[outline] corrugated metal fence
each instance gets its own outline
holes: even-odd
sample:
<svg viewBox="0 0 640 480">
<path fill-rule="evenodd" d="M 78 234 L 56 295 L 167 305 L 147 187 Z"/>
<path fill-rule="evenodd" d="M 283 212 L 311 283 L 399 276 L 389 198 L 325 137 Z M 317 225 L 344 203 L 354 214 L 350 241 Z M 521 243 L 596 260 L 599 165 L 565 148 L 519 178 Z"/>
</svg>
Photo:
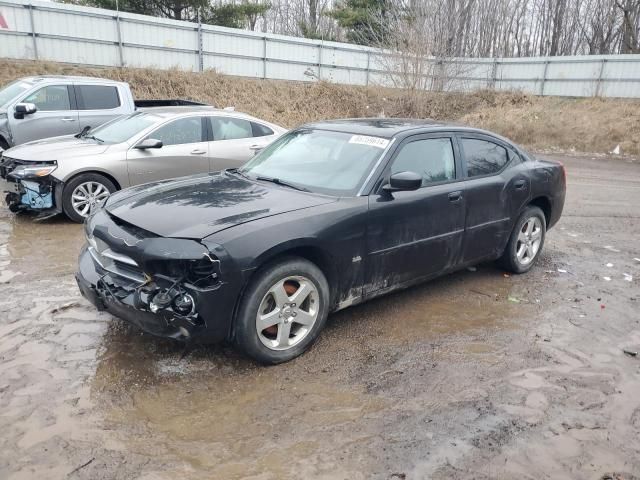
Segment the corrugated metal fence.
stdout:
<svg viewBox="0 0 640 480">
<path fill-rule="evenodd" d="M 327 80 L 338 83 L 362 85 L 390 85 L 390 80 L 388 54 L 366 47 L 248 31 L 56 3 L 24 0 L 0 0 L 0 57 L 24 59 L 38 59 L 89 65 L 170 68 L 198 71 L 214 69 L 224 74 L 261 78 L 301 81 Z M 447 88 L 461 90 L 485 88 L 523 91 L 541 95 L 623 97 L 640 97 L 640 55 L 609 55 L 605 56 L 464 59 L 456 59 Z"/>
</svg>

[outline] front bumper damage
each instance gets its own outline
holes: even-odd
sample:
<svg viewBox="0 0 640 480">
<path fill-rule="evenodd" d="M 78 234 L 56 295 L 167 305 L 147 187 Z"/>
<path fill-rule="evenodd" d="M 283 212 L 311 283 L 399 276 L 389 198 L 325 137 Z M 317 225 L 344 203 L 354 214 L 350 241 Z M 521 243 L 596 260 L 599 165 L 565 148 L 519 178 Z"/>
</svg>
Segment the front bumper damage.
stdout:
<svg viewBox="0 0 640 480">
<path fill-rule="evenodd" d="M 158 237 L 126 224 L 114 222 L 104 210 L 88 219 L 86 226 L 88 243 L 81 251 L 76 279 L 82 294 L 100 310 L 105 310 L 151 334 L 185 341 L 197 340 L 207 344 L 228 338 L 235 300 L 230 283 L 224 280 L 219 256 L 225 256 L 223 251 L 212 251 L 197 240 Z"/>
<path fill-rule="evenodd" d="M 16 167 L 27 163 L 0 156 L 2 160 L 0 164 L 0 185 L 6 204 L 12 212 L 27 210 L 36 211 L 43 214 L 55 214 L 61 212 L 63 183 L 51 175 L 40 177 L 21 178 L 12 174 Z"/>
</svg>

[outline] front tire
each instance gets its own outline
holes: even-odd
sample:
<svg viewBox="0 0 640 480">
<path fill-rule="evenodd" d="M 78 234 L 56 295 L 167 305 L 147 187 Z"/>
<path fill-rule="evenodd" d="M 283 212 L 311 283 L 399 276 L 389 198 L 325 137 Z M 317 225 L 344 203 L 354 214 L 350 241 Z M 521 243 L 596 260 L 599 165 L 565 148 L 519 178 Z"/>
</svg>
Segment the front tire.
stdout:
<svg viewBox="0 0 640 480">
<path fill-rule="evenodd" d="M 235 342 L 241 351 L 263 364 L 276 364 L 288 361 L 300 355 L 309 348 L 325 325 L 329 310 L 330 292 L 326 277 L 316 265 L 304 259 L 296 257 L 289 257 L 261 268 L 252 281 L 242 299 L 236 320 Z"/>
<path fill-rule="evenodd" d="M 113 182 L 104 176 L 96 173 L 89 173 L 87 174 L 81 174 L 74 178 L 65 185 L 62 196 L 62 207 L 64 212 L 68 218 L 77 223 L 82 223 L 91 212 L 107 199 L 109 195 L 117 190 Z"/>
<path fill-rule="evenodd" d="M 540 208 L 533 206 L 528 206 L 521 214 L 516 223 L 504 253 L 500 260 L 503 267 L 512 272 L 517 274 L 524 273 L 530 270 L 534 264 L 543 248 L 546 235 L 546 219 L 544 213 Z"/>
</svg>

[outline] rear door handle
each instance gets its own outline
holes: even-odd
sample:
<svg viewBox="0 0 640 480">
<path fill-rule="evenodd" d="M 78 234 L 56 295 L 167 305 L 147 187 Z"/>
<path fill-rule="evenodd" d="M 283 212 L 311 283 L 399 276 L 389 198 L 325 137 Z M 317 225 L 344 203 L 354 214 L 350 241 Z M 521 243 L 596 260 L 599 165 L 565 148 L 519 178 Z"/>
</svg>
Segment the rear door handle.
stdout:
<svg viewBox="0 0 640 480">
<path fill-rule="evenodd" d="M 261 150 L 265 147 L 262 145 L 252 145 L 248 148 L 251 150 L 252 150 L 256 152 Z"/>
<path fill-rule="evenodd" d="M 448 194 L 449 201 L 453 203 L 458 202 L 462 199 L 462 191 L 456 191 Z"/>
<path fill-rule="evenodd" d="M 525 188 L 526 184 L 525 180 L 517 180 L 514 184 L 516 190 L 522 190 Z"/>
<path fill-rule="evenodd" d="M 76 121 L 76 119 L 68 117 L 65 117 L 61 119 L 61 121 L 66 122 L 72 122 Z"/>
<path fill-rule="evenodd" d="M 197 149 L 194 150 L 190 152 L 193 155 L 201 155 L 206 154 L 206 151 Z"/>
</svg>

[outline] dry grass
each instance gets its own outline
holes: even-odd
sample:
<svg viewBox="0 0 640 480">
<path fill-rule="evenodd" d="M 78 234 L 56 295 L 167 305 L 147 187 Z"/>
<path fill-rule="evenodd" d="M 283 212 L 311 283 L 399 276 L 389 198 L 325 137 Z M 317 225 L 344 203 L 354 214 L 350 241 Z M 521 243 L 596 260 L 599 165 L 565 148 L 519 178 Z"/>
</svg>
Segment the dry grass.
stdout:
<svg viewBox="0 0 640 480">
<path fill-rule="evenodd" d="M 391 117 L 417 117 L 460 122 L 494 131 L 532 149 L 574 150 L 583 152 L 608 153 L 619 144 L 623 154 L 640 156 L 640 101 L 615 99 L 572 99 L 553 97 L 537 97 L 516 92 L 498 93 L 490 91 L 480 91 L 468 94 L 454 93 L 425 93 L 415 101 L 409 101 L 402 91 L 375 87 L 358 87 L 325 83 L 300 83 L 281 81 L 247 79 L 222 75 L 211 71 L 202 74 L 173 70 L 94 68 L 45 62 L 17 61 L 0 59 L 0 85 L 26 75 L 47 74 L 67 74 L 97 76 L 121 80 L 130 83 L 136 98 L 187 98 L 204 102 L 220 107 L 230 106 L 288 127 L 293 127 L 302 123 L 320 119 L 385 115 Z"/>
</svg>

